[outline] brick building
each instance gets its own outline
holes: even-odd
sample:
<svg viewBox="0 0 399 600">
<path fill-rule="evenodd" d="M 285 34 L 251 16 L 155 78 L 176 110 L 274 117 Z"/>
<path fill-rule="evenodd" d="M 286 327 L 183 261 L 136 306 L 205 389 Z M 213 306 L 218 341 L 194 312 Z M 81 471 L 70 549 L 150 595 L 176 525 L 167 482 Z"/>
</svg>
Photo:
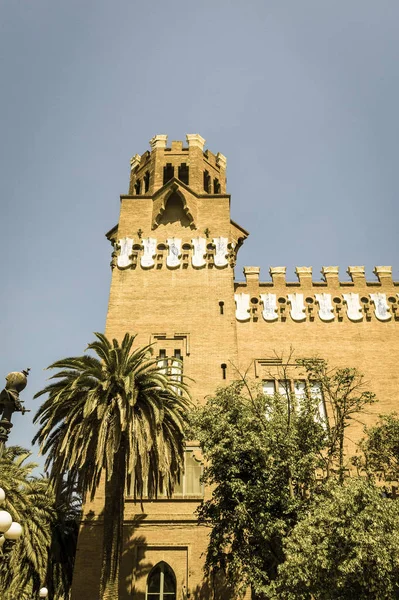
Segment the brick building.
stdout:
<svg viewBox="0 0 399 600">
<path fill-rule="evenodd" d="M 181 360 L 185 375 L 193 379 L 191 389 L 194 400 L 200 403 L 220 385 L 227 384 L 236 377 L 235 367 L 247 372 L 269 392 L 287 384 L 279 380 L 281 357 L 287 356 L 292 346 L 302 356 L 322 356 L 335 366 L 354 366 L 364 372 L 381 403 L 373 409 L 375 414 L 393 410 L 398 382 L 397 362 L 399 309 L 399 282 L 393 282 L 390 266 L 375 267 L 375 281 L 366 281 L 363 267 L 349 266 L 350 281 L 340 281 L 337 266 L 323 267 L 321 281 L 313 281 L 311 267 L 296 267 L 298 281 L 286 282 L 285 267 L 270 268 L 271 281 L 262 282 L 258 267 L 244 267 L 245 282 L 234 282 L 236 255 L 249 233 L 230 218 L 230 197 L 226 190 L 226 157 L 203 149 L 205 141 L 199 134 L 187 135 L 187 146 L 176 140 L 168 148 L 166 135 L 157 135 L 150 141 L 151 151 L 132 157 L 129 193 L 121 196 L 120 222 L 106 235 L 115 248 L 112 257 L 112 279 L 106 327 L 106 336 L 122 338 L 126 331 L 137 334 L 137 344 L 153 343 L 158 358 L 179 377 Z M 194 512 L 204 493 L 200 482 L 201 466 L 198 448 L 189 442 L 186 453 L 186 471 L 173 499 L 162 498 L 140 505 L 127 498 L 125 512 L 125 536 L 121 578 L 121 598 L 178 600 L 209 597 L 202 581 L 203 554 L 207 543 L 207 529 L 197 527 Z M 96 519 L 104 501 L 99 492 L 94 502 L 87 504 L 78 546 L 72 599 L 97 600 L 100 575 L 101 531 Z M 301 393 L 308 382 L 299 379 L 293 366 L 288 372 L 288 384 L 295 393 Z"/>
</svg>

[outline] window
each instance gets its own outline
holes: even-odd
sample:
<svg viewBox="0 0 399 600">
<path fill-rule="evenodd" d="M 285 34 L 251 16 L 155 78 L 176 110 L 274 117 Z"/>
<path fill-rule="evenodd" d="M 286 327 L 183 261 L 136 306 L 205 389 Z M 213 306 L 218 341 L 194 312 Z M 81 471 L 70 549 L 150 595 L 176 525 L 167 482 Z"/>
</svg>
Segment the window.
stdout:
<svg viewBox="0 0 399 600">
<path fill-rule="evenodd" d="M 325 404 L 320 384 L 316 382 L 309 382 L 309 389 L 311 396 L 319 401 L 319 415 L 323 422 L 327 422 L 327 416 Z"/>
<path fill-rule="evenodd" d="M 161 372 L 166 374 L 167 372 L 168 366 L 168 362 L 165 349 L 161 349 L 159 352 L 158 359 L 158 367 L 160 368 Z"/>
<path fill-rule="evenodd" d="M 150 172 L 148 171 L 147 170 L 144 176 L 144 193 L 146 193 L 149 191 L 150 179 Z"/>
<path fill-rule="evenodd" d="M 271 379 L 263 381 L 263 392 L 267 395 L 273 395 L 277 392 L 281 395 L 287 395 L 287 393 L 293 393 L 297 401 L 298 408 L 300 407 L 302 399 L 308 394 L 319 401 L 319 415 L 320 419 L 324 424 L 327 420 L 327 414 L 324 400 L 321 388 L 319 383 L 305 380 L 285 380 Z"/>
<path fill-rule="evenodd" d="M 182 383 L 183 379 L 183 359 L 182 354 L 180 349 L 175 349 L 173 358 L 167 357 L 166 349 L 160 349 L 158 357 L 158 365 L 160 368 L 162 373 L 169 375 L 172 381 Z M 176 388 L 177 393 L 180 395 L 182 394 L 182 389 Z"/>
<path fill-rule="evenodd" d="M 171 376 L 172 380 L 182 383 L 183 376 L 183 372 L 182 357 L 180 349 L 176 349 L 174 352 L 174 359 L 172 359 L 171 370 Z"/>
<path fill-rule="evenodd" d="M 220 183 L 218 179 L 216 177 L 213 181 L 213 188 L 214 194 L 220 194 Z"/>
<path fill-rule="evenodd" d="M 203 496 L 203 486 L 201 479 L 203 471 L 203 467 L 200 461 L 195 456 L 193 448 L 188 448 L 185 450 L 184 461 L 184 472 L 181 477 L 180 482 L 175 485 L 173 496 L 174 498 L 185 497 L 183 498 Z"/>
<path fill-rule="evenodd" d="M 270 396 L 274 395 L 276 391 L 275 388 L 275 380 L 267 380 L 263 381 L 263 393 Z"/>
<path fill-rule="evenodd" d="M 204 189 L 205 192 L 210 193 L 211 179 L 209 172 L 206 170 L 205 170 L 203 175 L 204 175 L 203 185 Z"/>
<path fill-rule="evenodd" d="M 188 185 L 189 181 L 189 168 L 186 163 L 183 163 L 179 166 L 178 171 L 178 178 L 184 183 Z"/>
<path fill-rule="evenodd" d="M 140 195 L 141 191 L 141 181 L 139 178 L 134 185 L 134 187 L 136 195 Z"/>
<path fill-rule="evenodd" d="M 163 184 L 165 184 L 174 177 L 174 168 L 171 163 L 167 163 L 163 170 Z"/>
<path fill-rule="evenodd" d="M 196 498 L 203 498 L 204 494 L 204 487 L 201 480 L 203 472 L 203 466 L 200 460 L 196 458 L 195 453 L 199 451 L 199 448 L 195 447 L 196 448 L 186 448 L 184 454 L 184 462 L 183 469 L 180 476 L 180 482 L 176 482 L 173 494 L 171 499 Z M 166 500 L 167 498 L 166 490 L 163 487 L 163 491 L 158 491 L 158 500 Z M 130 488 L 125 491 L 128 498 L 134 495 L 133 484 Z M 148 482 L 145 478 L 143 489 L 143 498 L 147 497 L 147 486 Z"/>
<path fill-rule="evenodd" d="M 147 581 L 146 600 L 176 600 L 176 578 L 174 572 L 168 564 L 162 561 L 155 566 L 151 571 L 148 577 Z"/>
</svg>

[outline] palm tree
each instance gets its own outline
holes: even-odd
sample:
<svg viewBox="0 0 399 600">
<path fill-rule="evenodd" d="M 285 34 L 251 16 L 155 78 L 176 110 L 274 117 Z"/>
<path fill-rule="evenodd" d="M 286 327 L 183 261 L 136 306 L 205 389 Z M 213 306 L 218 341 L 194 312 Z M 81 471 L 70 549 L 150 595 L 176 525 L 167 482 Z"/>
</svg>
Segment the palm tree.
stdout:
<svg viewBox="0 0 399 600">
<path fill-rule="evenodd" d="M 49 395 L 35 416 L 35 421 L 41 424 L 34 441 L 39 440 L 43 454 L 48 452 L 47 465 L 57 488 L 65 480 L 70 487 L 76 483 L 83 496 L 89 493 L 93 497 L 104 473 L 105 477 L 104 531 L 100 596 L 103 600 L 116 600 L 118 596 L 119 564 L 121 552 L 125 489 L 132 489 L 135 498 L 144 496 L 156 497 L 159 491 L 171 494 L 175 483 L 179 478 L 183 463 L 184 433 L 189 403 L 186 386 L 163 372 L 151 354 L 151 346 L 133 349 L 134 336 L 126 334 L 121 344 L 114 338 L 111 343 L 103 334 L 95 333 L 97 339 L 87 347 L 98 356 L 89 354 L 60 360 L 49 366 L 60 370 L 50 378 L 55 380 L 34 396 Z"/>
<path fill-rule="evenodd" d="M 54 498 L 49 481 L 43 478 L 32 476 L 32 471 L 39 465 L 28 461 L 31 454 L 22 448 L 15 446 L 8 448 L 0 459 L 1 486 L 6 492 L 5 508 L 23 527 L 23 534 L 17 542 L 5 542 L 3 548 L 3 555 L 0 564 L 0 587 L 3 600 L 13 600 L 17 598 L 24 600 L 37 595 L 46 578 L 48 555 L 51 542 L 51 527 L 54 516 L 53 504 Z"/>
<path fill-rule="evenodd" d="M 58 491 L 54 502 L 55 518 L 52 523 L 51 534 L 51 545 L 49 549 L 48 566 L 47 570 L 46 583 L 49 593 L 49 598 L 56 600 L 67 600 L 70 596 L 74 564 L 81 512 L 81 499 L 75 490 L 70 490 L 65 482 Z"/>
</svg>

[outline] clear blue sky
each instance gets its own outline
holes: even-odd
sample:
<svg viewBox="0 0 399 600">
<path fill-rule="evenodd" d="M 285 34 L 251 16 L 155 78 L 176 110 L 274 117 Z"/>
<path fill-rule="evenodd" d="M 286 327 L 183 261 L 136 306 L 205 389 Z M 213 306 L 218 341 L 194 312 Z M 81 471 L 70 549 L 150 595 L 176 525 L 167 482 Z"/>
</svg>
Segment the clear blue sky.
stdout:
<svg viewBox="0 0 399 600">
<path fill-rule="evenodd" d="M 287 265 L 289 278 L 293 279 L 295 265 L 313 266 L 316 280 L 323 265 L 340 265 L 342 279 L 348 265 L 365 265 L 370 280 L 374 265 L 394 264 L 394 278 L 399 279 L 398 227 L 399 61 L 399 2 L 395 0 L 329 0 L 169 1 L 135 2 L 131 0 L 0 0 L 1 138 L 0 178 L 2 215 L 1 336 L 0 376 L 29 366 L 33 369 L 23 399 L 32 412 L 24 417 L 17 415 L 10 442 L 29 447 L 34 431 L 31 418 L 39 403 L 31 398 L 45 383 L 44 367 L 60 357 L 82 353 L 93 332 L 104 329 L 110 279 L 110 247 L 103 234 L 118 220 L 119 194 L 128 192 L 129 158 L 148 149 L 148 140 L 156 133 L 167 133 L 170 139 L 184 139 L 186 133 L 201 133 L 211 151 L 224 153 L 228 160 L 228 190 L 232 195 L 232 218 L 252 233 L 241 251 L 235 277 L 241 278 L 243 264 L 261 266 L 261 279 L 268 279 L 268 266 Z"/>
</svg>

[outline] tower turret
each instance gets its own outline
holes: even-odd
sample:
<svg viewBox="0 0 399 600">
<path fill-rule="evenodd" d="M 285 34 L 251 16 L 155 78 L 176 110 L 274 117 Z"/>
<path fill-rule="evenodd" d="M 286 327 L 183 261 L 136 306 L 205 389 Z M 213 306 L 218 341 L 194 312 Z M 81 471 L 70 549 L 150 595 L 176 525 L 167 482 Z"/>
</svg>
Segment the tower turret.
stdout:
<svg viewBox="0 0 399 600">
<path fill-rule="evenodd" d="M 129 190 L 129 195 L 141 196 L 152 195 L 174 177 L 188 186 L 196 193 L 200 195 L 217 195 L 226 193 L 226 157 L 220 153 L 214 154 L 208 150 L 204 150 L 205 139 L 198 134 L 186 134 L 187 145 L 183 146 L 183 141 L 172 141 L 171 146 L 167 147 L 167 135 L 156 135 L 150 141 L 151 151 L 146 151 L 143 155 L 135 154 L 131 160 L 131 172 Z"/>
</svg>

